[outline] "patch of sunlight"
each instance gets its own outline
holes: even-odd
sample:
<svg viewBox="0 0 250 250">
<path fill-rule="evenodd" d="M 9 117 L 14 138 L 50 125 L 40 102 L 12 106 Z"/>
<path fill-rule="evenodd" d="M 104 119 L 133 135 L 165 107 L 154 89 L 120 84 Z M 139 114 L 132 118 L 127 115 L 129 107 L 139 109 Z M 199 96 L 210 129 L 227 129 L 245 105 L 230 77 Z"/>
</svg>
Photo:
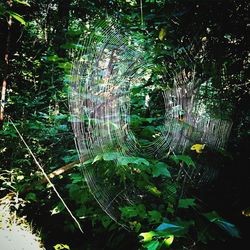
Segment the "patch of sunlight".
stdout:
<svg viewBox="0 0 250 250">
<path fill-rule="evenodd" d="M 41 243 L 41 240 L 38 234 L 34 232 L 31 225 L 22 217 L 17 217 L 16 212 L 12 212 L 10 208 L 8 203 L 2 202 L 1 199 L 0 206 L 0 240 L 1 250 L 44 250 L 44 249 Z"/>
</svg>

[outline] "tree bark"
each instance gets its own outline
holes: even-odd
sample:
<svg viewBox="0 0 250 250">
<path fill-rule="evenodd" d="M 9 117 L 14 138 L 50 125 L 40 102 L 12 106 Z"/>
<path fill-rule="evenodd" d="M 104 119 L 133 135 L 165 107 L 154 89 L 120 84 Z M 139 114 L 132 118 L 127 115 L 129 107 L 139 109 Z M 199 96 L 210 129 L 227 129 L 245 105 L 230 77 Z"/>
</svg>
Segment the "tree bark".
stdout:
<svg viewBox="0 0 250 250">
<path fill-rule="evenodd" d="M 7 33 L 6 46 L 4 54 L 4 67 L 5 71 L 2 83 L 1 98 L 0 117 L 0 128 L 1 130 L 3 126 L 4 116 L 4 112 L 6 100 L 6 91 L 9 73 L 9 49 L 11 36 L 12 18 L 9 14 L 9 16 L 7 20 Z M 7 5 L 10 9 L 12 6 L 12 0 L 7 0 Z"/>
<path fill-rule="evenodd" d="M 62 46 L 66 41 L 66 31 L 68 30 L 70 13 L 70 8 L 71 0 L 58 0 L 58 11 L 56 19 L 56 25 L 55 23 L 56 31 L 54 41 L 54 46 L 55 44 L 56 51 L 60 58 L 61 57 L 65 57 L 66 55 L 65 49 L 61 48 L 61 44 Z"/>
</svg>

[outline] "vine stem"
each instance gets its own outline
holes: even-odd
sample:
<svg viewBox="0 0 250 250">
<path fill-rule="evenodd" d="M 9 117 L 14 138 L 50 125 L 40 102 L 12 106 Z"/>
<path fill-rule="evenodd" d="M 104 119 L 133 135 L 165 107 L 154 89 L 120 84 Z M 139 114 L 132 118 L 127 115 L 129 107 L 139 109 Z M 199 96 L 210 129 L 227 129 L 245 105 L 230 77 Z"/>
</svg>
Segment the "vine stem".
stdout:
<svg viewBox="0 0 250 250">
<path fill-rule="evenodd" d="M 140 5 L 141 19 L 141 26 L 143 26 L 143 7 L 142 0 L 140 0 Z"/>
</svg>

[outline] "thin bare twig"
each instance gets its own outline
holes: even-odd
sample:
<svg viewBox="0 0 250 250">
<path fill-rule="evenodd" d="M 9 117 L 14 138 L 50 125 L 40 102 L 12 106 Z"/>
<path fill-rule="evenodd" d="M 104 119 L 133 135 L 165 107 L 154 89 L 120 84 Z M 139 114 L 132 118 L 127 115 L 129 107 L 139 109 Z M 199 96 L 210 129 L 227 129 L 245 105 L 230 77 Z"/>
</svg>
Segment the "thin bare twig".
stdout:
<svg viewBox="0 0 250 250">
<path fill-rule="evenodd" d="M 20 138 L 24 144 L 27 149 L 34 160 L 35 163 L 38 167 L 44 176 L 47 181 L 51 186 L 58 197 L 63 204 L 66 209 L 70 215 L 77 225 L 80 231 L 83 233 L 83 231 L 80 224 L 67 205 L 59 193 L 54 185 L 51 181 L 49 177 L 46 173 L 43 168 L 38 161 L 28 145 L 19 131 L 10 117 L 9 118 L 10 123 L 11 123 L 18 134 Z"/>
</svg>

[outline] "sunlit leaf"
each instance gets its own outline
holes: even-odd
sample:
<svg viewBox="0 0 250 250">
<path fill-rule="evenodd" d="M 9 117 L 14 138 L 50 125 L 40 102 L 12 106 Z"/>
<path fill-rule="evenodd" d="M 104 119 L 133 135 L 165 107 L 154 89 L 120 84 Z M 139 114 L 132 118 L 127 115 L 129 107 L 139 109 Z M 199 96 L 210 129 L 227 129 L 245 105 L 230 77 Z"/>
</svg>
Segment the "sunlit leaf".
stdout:
<svg viewBox="0 0 250 250">
<path fill-rule="evenodd" d="M 173 243 L 174 239 L 174 235 L 170 235 L 163 240 L 163 241 L 166 247 L 168 247 Z"/>
<path fill-rule="evenodd" d="M 24 25 L 26 25 L 26 21 L 24 20 L 22 16 L 17 13 L 12 11 L 8 11 L 8 14 L 19 22 Z"/>
<path fill-rule="evenodd" d="M 191 150 L 195 150 L 197 154 L 198 152 L 199 154 L 202 153 L 205 147 L 205 144 L 194 144 L 193 146 L 192 144 Z"/>
<path fill-rule="evenodd" d="M 243 209 L 241 213 L 243 213 L 241 214 L 247 217 L 250 217 L 250 208 L 245 208 L 247 209 Z"/>
<path fill-rule="evenodd" d="M 56 250 L 61 250 L 66 249 L 70 250 L 70 247 L 66 244 L 57 244 L 52 247 Z"/>
<path fill-rule="evenodd" d="M 14 0 L 14 2 L 21 3 L 19 4 L 25 5 L 30 7 L 30 4 L 28 2 L 19 0 Z"/>
<path fill-rule="evenodd" d="M 161 28 L 159 34 L 159 38 L 162 42 L 165 37 L 166 35 L 166 29 L 165 28 Z"/>
<path fill-rule="evenodd" d="M 96 156 L 93 161 L 92 164 L 93 164 L 98 161 L 100 161 L 103 157 L 103 155 L 96 155 Z"/>
<path fill-rule="evenodd" d="M 65 209 L 64 205 L 60 202 L 61 203 L 56 204 L 58 205 L 56 206 L 51 210 L 50 209 L 51 215 L 54 215 L 59 213 Z"/>
<path fill-rule="evenodd" d="M 160 192 L 156 186 L 148 186 L 146 187 L 149 192 L 158 197 L 161 195 L 161 190 Z"/>
<path fill-rule="evenodd" d="M 144 242 L 148 242 L 152 240 L 154 236 L 157 236 L 157 233 L 153 231 L 148 231 L 150 232 L 147 232 L 139 234 L 139 236 L 143 237 L 144 238 L 140 241 Z"/>
</svg>

